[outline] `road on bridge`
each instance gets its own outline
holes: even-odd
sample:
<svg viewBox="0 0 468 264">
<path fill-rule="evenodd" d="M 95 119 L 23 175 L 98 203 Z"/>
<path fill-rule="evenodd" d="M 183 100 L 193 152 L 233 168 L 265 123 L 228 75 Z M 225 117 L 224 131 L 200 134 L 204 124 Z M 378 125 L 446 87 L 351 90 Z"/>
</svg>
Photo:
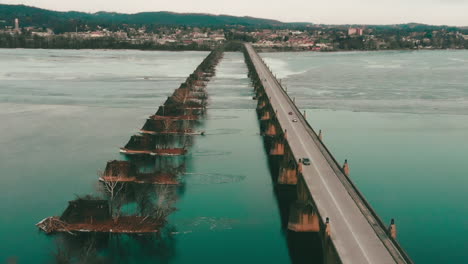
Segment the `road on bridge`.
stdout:
<svg viewBox="0 0 468 264">
<path fill-rule="evenodd" d="M 276 114 L 277 119 L 282 129 L 287 130 L 287 139 L 296 160 L 307 157 L 311 160 L 311 166 L 303 166 L 303 177 L 323 222 L 327 216 L 330 220 L 331 239 L 342 262 L 359 264 L 370 263 L 406 263 L 386 234 L 387 233 L 374 223 L 378 220 L 372 221 L 373 216 L 362 210 L 363 205 L 358 202 L 350 192 L 349 187 L 344 184 L 330 164 L 330 160 L 325 157 L 318 144 L 318 139 L 308 126 L 305 120 L 276 79 L 250 44 L 245 45 L 264 87 L 265 91 Z M 299 122 L 291 122 L 294 117 Z M 289 115 L 290 111 L 294 115 Z"/>
</svg>

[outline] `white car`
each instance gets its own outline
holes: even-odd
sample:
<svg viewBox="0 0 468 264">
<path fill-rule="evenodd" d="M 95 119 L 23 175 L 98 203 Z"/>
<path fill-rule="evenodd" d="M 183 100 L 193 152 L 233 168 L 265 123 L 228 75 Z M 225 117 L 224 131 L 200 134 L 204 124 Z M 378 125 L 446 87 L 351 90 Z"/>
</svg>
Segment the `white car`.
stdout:
<svg viewBox="0 0 468 264">
<path fill-rule="evenodd" d="M 295 118 L 291 120 L 293 121 L 291 122 L 297 122 L 299 121 Z"/>
</svg>

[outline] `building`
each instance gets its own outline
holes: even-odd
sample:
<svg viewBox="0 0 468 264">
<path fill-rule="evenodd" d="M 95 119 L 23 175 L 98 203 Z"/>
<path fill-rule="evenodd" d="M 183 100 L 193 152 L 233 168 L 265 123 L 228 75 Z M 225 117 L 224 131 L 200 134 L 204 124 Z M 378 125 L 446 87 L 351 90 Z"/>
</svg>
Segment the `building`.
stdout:
<svg viewBox="0 0 468 264">
<path fill-rule="evenodd" d="M 357 35 L 362 36 L 363 34 L 363 29 L 361 28 L 349 28 L 348 31 L 348 35 Z"/>
<path fill-rule="evenodd" d="M 14 22 L 15 20 L 15 28 L 13 29 L 17 32 L 20 32 L 19 23 L 19 19 L 17 18 L 15 18 Z"/>
<path fill-rule="evenodd" d="M 53 35 L 52 33 L 48 32 L 32 32 L 30 33 L 34 36 L 45 37 L 49 37 Z"/>
</svg>

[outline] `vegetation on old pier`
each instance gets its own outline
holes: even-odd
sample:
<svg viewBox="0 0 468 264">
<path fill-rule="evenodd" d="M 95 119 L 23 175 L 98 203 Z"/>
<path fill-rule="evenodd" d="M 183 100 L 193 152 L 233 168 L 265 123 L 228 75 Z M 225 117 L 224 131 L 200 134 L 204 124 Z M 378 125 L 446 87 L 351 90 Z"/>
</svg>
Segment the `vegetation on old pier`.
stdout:
<svg viewBox="0 0 468 264">
<path fill-rule="evenodd" d="M 37 224 L 39 228 L 47 233 L 67 233 L 74 234 L 78 232 L 111 233 L 122 233 L 126 234 L 159 232 L 165 225 L 168 217 L 175 209 L 174 204 L 178 197 L 177 190 L 181 185 L 177 175 L 184 170 L 185 166 L 174 157 L 172 164 L 164 163 L 164 157 L 151 157 L 139 156 L 132 160 L 126 161 L 113 160 L 108 162 L 103 172 L 98 172 L 100 184 L 99 189 L 100 195 L 80 197 L 70 202 L 68 206 L 60 217 L 56 216 L 46 218 Z M 186 116 L 194 116 L 193 120 L 198 120 L 205 112 L 207 95 L 206 90 L 206 83 L 215 74 L 215 67 L 222 56 L 222 49 L 217 49 L 209 54 L 187 79 L 166 101 L 159 109 L 157 114 L 158 118 L 149 118 L 143 129 L 150 130 L 155 133 L 147 133 L 132 136 L 124 149 L 127 153 L 149 154 L 154 156 L 183 155 L 187 152 L 187 148 L 191 143 L 193 128 L 197 123 L 185 120 Z M 139 166 L 147 161 L 158 162 L 164 165 L 149 171 Z"/>
</svg>

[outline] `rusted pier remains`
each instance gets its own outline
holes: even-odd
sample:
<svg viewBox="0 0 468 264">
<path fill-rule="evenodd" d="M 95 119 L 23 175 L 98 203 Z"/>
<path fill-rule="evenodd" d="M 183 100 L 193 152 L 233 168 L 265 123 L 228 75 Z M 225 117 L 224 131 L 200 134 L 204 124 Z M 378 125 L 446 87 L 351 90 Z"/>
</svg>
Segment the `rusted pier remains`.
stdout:
<svg viewBox="0 0 468 264">
<path fill-rule="evenodd" d="M 215 67 L 222 57 L 222 50 L 218 49 L 211 52 L 188 78 L 166 100 L 163 105 L 159 107 L 155 115 L 150 116 L 144 125 L 140 130 L 141 135 L 132 136 L 130 140 L 125 147 L 121 148 L 120 152 L 127 155 L 175 156 L 180 155 L 185 155 L 187 152 L 187 136 L 194 135 L 203 135 L 204 131 L 195 131 L 196 122 L 204 113 L 206 109 L 208 96 L 206 90 L 206 84 L 215 73 Z"/>
<path fill-rule="evenodd" d="M 222 47 L 211 52 L 188 78 L 167 99 L 163 105 L 145 123 L 137 135 L 133 135 L 120 152 L 126 155 L 130 155 L 134 158 L 127 161 L 112 160 L 108 162 L 103 172 L 98 172 L 105 197 L 88 195 L 70 202 L 67 208 L 60 217 L 56 216 L 46 218 L 37 224 L 40 229 L 47 233 L 63 232 L 72 234 L 76 232 L 133 233 L 152 233 L 157 232 L 167 223 L 167 217 L 176 209 L 171 205 L 176 199 L 176 192 L 169 192 L 166 185 L 177 185 L 173 188 L 181 187 L 178 174 L 185 169 L 185 165 L 171 166 L 181 161 L 174 156 L 182 156 L 186 154 L 190 145 L 192 136 L 198 134 L 205 134 L 194 130 L 198 121 L 203 115 L 206 109 L 208 95 L 206 89 L 206 84 L 215 73 L 215 68 L 224 53 Z M 138 165 L 149 159 L 151 163 L 160 165 L 155 171 L 142 170 Z M 135 213 L 124 213 L 122 207 L 129 202 L 138 204 Z M 166 161 L 170 156 L 173 162 Z"/>
<path fill-rule="evenodd" d="M 253 99 L 257 100 L 257 109 L 261 132 L 264 138 L 266 151 L 274 162 L 279 163 L 276 185 L 295 187 L 296 199 L 290 206 L 287 228 L 294 232 L 314 232 L 320 235 L 322 244 L 324 263 L 354 263 L 359 264 L 370 263 L 412 263 L 412 261 L 396 240 L 396 228 L 393 219 L 390 226 L 385 225 L 351 180 L 349 166 L 347 160 L 342 166 L 338 163 L 322 141 L 322 133 L 316 134 L 294 102 L 250 44 L 245 44 L 244 56 L 255 93 Z"/>
<path fill-rule="evenodd" d="M 177 168 L 168 168 L 164 171 L 142 172 L 138 169 L 138 166 L 133 163 L 129 161 L 122 161 L 114 160 L 108 162 L 105 169 L 101 174 L 99 180 L 103 182 L 110 181 L 126 183 L 132 183 L 130 182 L 139 183 L 154 184 L 175 185 L 179 184 L 175 171 L 177 171 Z"/>
</svg>

